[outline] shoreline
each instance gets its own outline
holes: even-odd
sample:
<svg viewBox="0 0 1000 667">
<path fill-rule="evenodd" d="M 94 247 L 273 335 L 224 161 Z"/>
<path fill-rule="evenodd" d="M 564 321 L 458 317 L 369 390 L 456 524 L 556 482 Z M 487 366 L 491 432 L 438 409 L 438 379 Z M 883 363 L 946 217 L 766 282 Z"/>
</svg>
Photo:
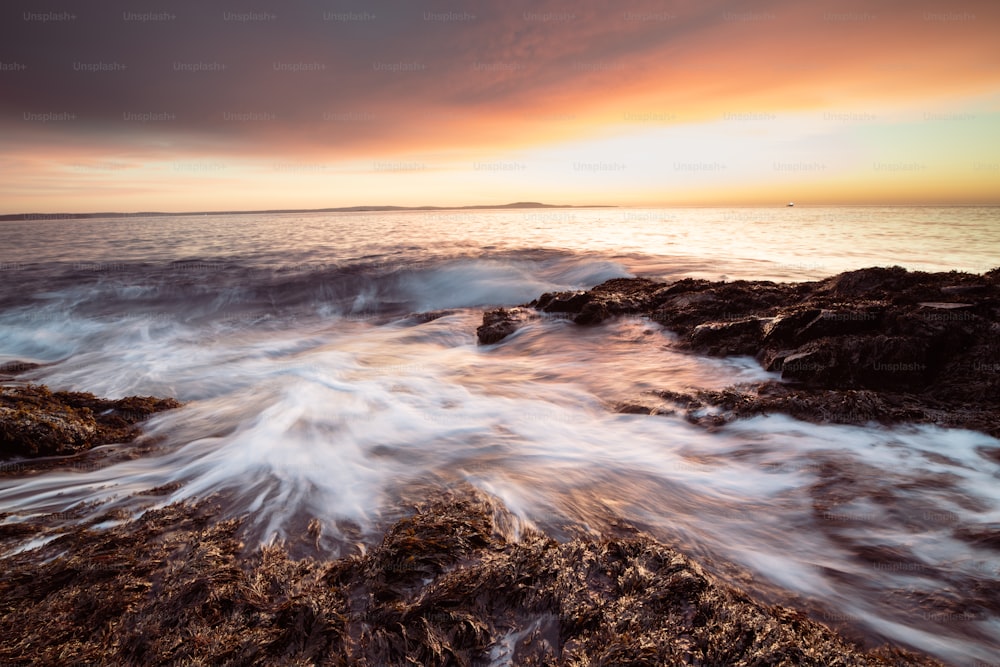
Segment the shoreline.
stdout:
<svg viewBox="0 0 1000 667">
<path fill-rule="evenodd" d="M 247 663 L 395 665 L 483 664 L 505 658 L 516 664 L 696 664 L 907 665 L 942 665 L 930 658 L 889 645 L 866 649 L 799 610 L 754 600 L 737 587 L 716 578 L 692 560 L 630 525 L 619 525 L 614 536 L 580 537 L 559 543 L 538 530 L 517 527 L 517 521 L 497 499 L 470 488 L 444 489 L 387 529 L 381 542 L 364 553 L 335 559 L 316 557 L 293 559 L 283 544 L 264 545 L 248 553 L 239 536 L 240 519 L 214 522 L 212 500 L 150 509 L 141 518 L 97 531 L 80 525 L 34 550 L 6 556 L 0 582 L 0 629 L 9 640 L 0 647 L 0 659 L 9 665 L 72 660 L 105 664 Z M 311 523 L 301 540 L 319 539 L 319 529 Z M 851 620 L 829 617 L 833 626 Z"/>
<path fill-rule="evenodd" d="M 738 280 L 730 282 L 687 279 L 662 284 L 644 278 L 612 279 L 586 291 L 547 293 L 521 307 L 488 309 L 476 334 L 481 345 L 495 345 L 537 317 L 564 317 L 580 325 L 595 325 L 615 316 L 645 316 L 676 334 L 680 350 L 711 356 L 753 356 L 765 370 L 781 373 L 781 380 L 738 385 L 711 392 L 693 386 L 689 392 L 653 391 L 644 400 L 616 405 L 618 411 L 642 414 L 683 414 L 689 421 L 712 427 L 743 417 L 779 413 L 815 423 L 862 424 L 873 422 L 885 424 L 920 423 L 975 430 L 1000 439 L 1000 268 L 983 274 L 918 272 L 894 267 L 859 269 L 816 281 L 789 283 Z M 721 409 L 721 413 L 704 415 L 707 406 Z"/>
<path fill-rule="evenodd" d="M 342 558 L 331 558 L 319 548 L 322 527 L 315 519 L 291 542 L 248 547 L 240 538 L 242 518 L 221 520 L 211 498 L 150 509 L 137 519 L 115 510 L 84 520 L 71 512 L 18 521 L 15 513 L 1 513 L 0 631 L 12 639 L 0 648 L 0 662 L 15 664 L 64 660 L 118 664 L 174 664 L 179 661 L 356 664 L 476 664 L 507 657 L 517 664 L 609 663 L 700 664 L 940 665 L 929 657 L 893 646 L 871 647 L 850 615 L 816 617 L 816 604 L 771 604 L 743 590 L 740 577 L 719 576 L 626 520 L 599 536 L 578 536 L 561 541 L 520 523 L 499 500 L 469 487 L 432 489 L 411 514 L 387 526 L 381 540 Z M 677 414 L 710 429 L 735 419 L 776 412 L 819 423 L 928 423 L 975 428 L 994 436 L 998 407 L 988 401 L 995 377 L 991 348 L 978 346 L 998 323 L 1000 274 L 925 274 L 897 269 L 864 269 L 809 283 L 679 281 L 665 285 L 640 278 L 610 280 L 588 291 L 546 294 L 525 306 L 485 311 L 479 342 L 493 345 L 537 317 L 564 317 L 589 326 L 620 315 L 644 315 L 676 332 L 681 348 L 710 355 L 753 354 L 788 379 L 714 391 L 652 392 L 647 401 L 610 406 L 621 413 Z M 0 475 L 26 477 L 62 466 L 139 457 L 156 447 L 140 431 L 145 417 L 182 405 L 171 399 L 135 396 L 115 401 L 16 382 L 30 364 L 5 366 L 0 391 Z M 961 368 L 965 374 L 943 394 L 931 375 L 895 377 L 917 363 L 927 368 L 927 350 L 939 349 L 936 369 Z M 872 374 L 838 366 L 845 355 L 874 350 L 881 355 Z M 877 565 L 904 567 L 909 562 L 880 553 L 867 556 Z M 889 328 L 898 347 L 865 347 Z M 153 505 L 175 487 L 143 490 Z M 975 534 L 968 538 L 992 544 L 993 536 Z M 900 324 L 922 325 L 908 337 Z M 315 544 L 309 556 L 294 547 Z"/>
</svg>

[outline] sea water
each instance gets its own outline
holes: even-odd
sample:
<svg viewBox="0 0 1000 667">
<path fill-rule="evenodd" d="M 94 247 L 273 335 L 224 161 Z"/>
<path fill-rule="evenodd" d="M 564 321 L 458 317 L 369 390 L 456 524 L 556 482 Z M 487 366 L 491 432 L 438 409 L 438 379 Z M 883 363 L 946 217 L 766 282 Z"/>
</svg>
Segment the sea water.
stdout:
<svg viewBox="0 0 1000 667">
<path fill-rule="evenodd" d="M 502 499 L 524 526 L 537 526 L 560 539 L 607 530 L 624 519 L 768 599 L 798 604 L 819 618 L 875 642 L 889 639 L 959 664 L 995 661 L 1000 652 L 1000 560 L 996 551 L 959 538 L 963 531 L 998 531 L 1000 515 L 1000 442 L 983 434 L 923 426 L 819 426 L 776 415 L 740 421 L 710 432 L 675 416 L 619 414 L 617 403 L 650 403 L 654 389 L 690 390 L 777 378 L 749 358 L 713 359 L 681 352 L 669 330 L 634 316 L 584 328 L 558 318 L 539 318 L 496 345 L 478 346 L 474 333 L 486 307 L 524 303 L 546 291 L 588 288 L 614 277 L 809 280 L 872 265 L 982 272 L 1000 265 L 1000 209 L 992 208 L 800 208 L 552 209 L 140 217 L 0 222 L 0 359 L 43 364 L 20 379 L 112 398 L 136 394 L 177 397 L 185 406 L 149 419 L 143 430 L 156 443 L 149 455 L 108 465 L 59 469 L 28 478 L 0 478 L 0 509 L 11 522 L 58 512 L 97 517 L 113 509 L 135 517 L 155 505 L 214 497 L 223 517 L 248 515 L 246 538 L 263 542 L 301 533 L 313 517 L 324 525 L 322 547 L 332 557 L 377 541 L 379 529 L 435 487 L 470 484 Z M 170 483 L 177 489 L 162 498 L 141 493 Z"/>
</svg>

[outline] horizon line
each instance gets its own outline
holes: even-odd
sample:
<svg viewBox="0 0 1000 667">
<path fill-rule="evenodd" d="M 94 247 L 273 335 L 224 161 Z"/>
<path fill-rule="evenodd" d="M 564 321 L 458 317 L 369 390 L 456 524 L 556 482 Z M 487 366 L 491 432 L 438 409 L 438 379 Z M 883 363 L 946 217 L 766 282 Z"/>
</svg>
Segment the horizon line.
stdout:
<svg viewBox="0 0 1000 667">
<path fill-rule="evenodd" d="M 220 210 L 212 211 L 143 211 L 125 212 L 119 211 L 52 213 L 20 213 L 0 214 L 0 221 L 59 219 L 81 219 L 107 217 L 144 217 L 230 215 L 253 214 L 315 213 L 332 212 L 375 212 L 498 209 L 572 208 L 617 208 L 617 205 L 596 205 L 548 204 L 537 202 L 515 202 L 504 204 L 449 206 L 422 205 L 418 206 L 380 205 L 364 205 L 301 209 Z"/>
<path fill-rule="evenodd" d="M 367 205 L 298 209 L 219 210 L 211 211 L 112 211 L 45 213 L 16 213 L 0 214 L 0 222 L 40 220 L 62 220 L 113 217 L 118 218 L 145 217 L 274 214 L 303 213 L 324 213 L 479 210 L 501 209 L 574 208 L 619 208 L 642 209 L 679 208 L 789 208 L 792 203 L 761 204 L 757 203 L 735 204 L 624 204 L 551 204 L 521 201 L 504 204 L 483 204 L 452 206 L 422 205 L 413 206 L 393 205 Z M 861 208 L 891 207 L 896 208 L 961 208 L 1000 207 L 1000 202 L 992 203 L 842 203 L 815 202 L 811 203 L 794 203 L 795 208 L 828 208 L 832 207 Z"/>
</svg>

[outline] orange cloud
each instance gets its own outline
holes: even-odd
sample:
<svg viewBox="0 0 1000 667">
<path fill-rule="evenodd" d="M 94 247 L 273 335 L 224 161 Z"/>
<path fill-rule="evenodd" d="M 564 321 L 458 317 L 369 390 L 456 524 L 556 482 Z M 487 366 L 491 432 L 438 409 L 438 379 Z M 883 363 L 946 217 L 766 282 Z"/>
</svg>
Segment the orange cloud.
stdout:
<svg viewBox="0 0 1000 667">
<path fill-rule="evenodd" d="M 391 157 L 443 165 L 485 159 L 519 150 L 611 136 L 644 128 L 757 117 L 780 126 L 782 113 L 833 110 L 878 114 L 889 108 L 929 109 L 999 89 L 1000 71 L 994 33 L 1000 21 L 1000 6 L 981 0 L 953 10 L 932 2 L 814 2 L 637 2 L 613 8 L 602 3 L 524 2 L 498 7 L 476 2 L 461 11 L 371 5 L 372 20 L 342 21 L 332 12 L 294 15 L 247 25 L 226 23 L 198 4 L 179 2 L 177 26 L 96 25 L 94 29 L 45 33 L 39 25 L 9 36 L 2 59 L 25 64 L 26 71 L 0 73 L 9 92 L 0 102 L 1 146 L 7 155 L 35 165 L 25 172 L 7 170 L 8 191 L 40 186 L 67 162 L 133 160 L 149 165 L 207 159 L 246 161 L 274 158 L 314 163 L 371 162 Z M 117 72 L 81 72 L 76 65 L 121 62 L 129 67 Z M 73 121 L 45 122 L 31 118 L 64 110 L 75 115 Z M 102 178 L 70 174 L 71 180 L 100 183 Z M 104 182 L 116 182 L 123 174 L 105 175 Z"/>
</svg>

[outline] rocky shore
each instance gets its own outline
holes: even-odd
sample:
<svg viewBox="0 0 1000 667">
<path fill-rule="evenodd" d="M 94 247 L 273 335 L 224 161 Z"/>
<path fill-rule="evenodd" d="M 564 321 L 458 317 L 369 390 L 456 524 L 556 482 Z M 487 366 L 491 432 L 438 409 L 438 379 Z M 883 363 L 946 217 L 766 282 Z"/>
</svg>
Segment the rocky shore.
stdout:
<svg viewBox="0 0 1000 667">
<path fill-rule="evenodd" d="M 723 391 L 657 392 L 646 401 L 624 403 L 617 407 L 624 412 L 683 412 L 690 420 L 710 426 L 740 417 L 780 412 L 808 421 L 858 424 L 912 422 L 975 429 L 1000 438 L 1000 268 L 984 274 L 910 272 L 900 267 L 848 271 L 821 281 L 783 284 L 766 281 L 717 282 L 687 279 L 667 284 L 640 278 L 610 280 L 587 291 L 548 293 L 521 307 L 487 311 L 477 332 L 481 344 L 495 344 L 532 319 L 542 316 L 566 317 L 581 325 L 592 325 L 620 315 L 646 316 L 676 334 L 679 348 L 711 356 L 750 355 L 770 371 L 780 372 L 783 381 L 734 386 Z"/>
<path fill-rule="evenodd" d="M 757 600 L 636 527 L 622 522 L 609 534 L 559 541 L 519 523 L 499 501 L 469 487 L 440 489 L 386 529 L 380 543 L 339 559 L 323 553 L 319 520 L 288 544 L 248 545 L 241 540 L 243 519 L 220 520 L 215 498 L 151 509 L 137 519 L 118 513 L 57 515 L 27 518 L 0 513 L 0 664 L 166 664 L 519 665 L 937 665 L 933 660 L 895 647 L 865 647 L 801 611 Z M 981 275 L 909 272 L 899 268 L 872 268 L 807 283 L 612 280 L 587 291 L 547 294 L 521 307 L 487 311 L 478 332 L 481 344 L 495 344 L 537 317 L 564 317 L 587 326 L 621 315 L 645 316 L 676 333 L 676 345 L 701 355 L 752 355 L 783 380 L 710 391 L 653 391 L 642 401 L 615 405 L 622 412 L 678 412 L 709 428 L 743 416 L 781 412 L 818 423 L 915 422 L 970 428 L 1000 436 L 1000 269 Z M 128 456 L 141 456 L 140 424 L 152 414 L 181 405 L 171 399 L 136 397 L 112 400 L 15 381 L 29 365 L 1 369 L 0 404 L 0 475 L 31 475 L 87 455 L 96 445 L 127 443 Z M 853 481 L 825 471 L 816 488 L 816 512 L 827 511 L 852 492 Z M 873 553 L 869 545 L 857 545 L 860 558 L 892 560 L 906 555 Z M 975 604 L 995 609 L 995 592 L 979 591 Z M 966 537 L 995 549 L 995 531 Z M 155 501 L 173 488 L 151 488 L 140 494 Z M 311 543 L 311 557 L 292 558 Z"/>
<path fill-rule="evenodd" d="M 212 522 L 212 502 L 151 510 L 138 520 L 103 530 L 78 525 L 38 549 L 5 557 L 0 582 L 0 661 L 4 664 L 188 664 L 473 665 L 508 659 L 506 664 L 537 665 L 934 665 L 939 663 L 895 648 L 863 649 L 798 611 L 761 603 L 715 578 L 674 550 L 627 525 L 607 539 L 582 538 L 560 543 L 528 528 L 515 537 L 513 517 L 493 499 L 470 489 L 451 489 L 388 528 L 382 541 L 368 552 L 338 559 L 308 558 L 294 561 L 280 544 L 248 550 L 239 539 L 240 521 Z M 303 540 L 319 537 L 314 523 Z"/>
<path fill-rule="evenodd" d="M 18 459 L 19 463 L 0 466 L 0 475 L 20 474 L 46 469 L 77 460 L 92 448 L 100 445 L 132 442 L 140 433 L 140 424 L 154 413 L 179 407 L 180 403 L 173 399 L 134 396 L 113 400 L 99 398 L 90 393 L 51 391 L 44 385 L 12 384 L 0 387 L 0 461 Z M 18 364 L 18 372 L 29 369 L 30 365 Z M 4 367 L 10 379 L 12 363 Z"/>
<path fill-rule="evenodd" d="M 119 511 L 93 516 L 82 510 L 26 519 L 0 511 L 0 664 L 227 664 L 440 665 L 505 664 L 710 665 L 733 664 L 804 665 L 937 665 L 934 660 L 893 647 L 866 648 L 799 611 L 759 601 L 711 575 L 679 552 L 624 522 L 609 535 L 558 542 L 539 531 L 522 527 L 497 500 L 471 488 L 440 489 L 408 516 L 387 527 L 380 544 L 341 558 L 323 557 L 320 522 L 314 520 L 293 543 L 249 547 L 240 538 L 242 520 L 221 520 L 214 500 L 151 509 L 135 520 Z M 141 417 L 179 405 L 173 400 L 135 397 L 113 401 L 31 385 L 4 386 L 0 421 L 6 451 L 42 459 L 19 459 L 18 474 L 38 473 L 30 461 L 64 462 L 93 444 L 134 438 Z M 141 495 L 154 500 L 176 490 L 175 486 L 145 490 Z M 294 559 L 286 546 L 301 554 L 303 544 L 312 544 L 314 556 Z"/>
</svg>

